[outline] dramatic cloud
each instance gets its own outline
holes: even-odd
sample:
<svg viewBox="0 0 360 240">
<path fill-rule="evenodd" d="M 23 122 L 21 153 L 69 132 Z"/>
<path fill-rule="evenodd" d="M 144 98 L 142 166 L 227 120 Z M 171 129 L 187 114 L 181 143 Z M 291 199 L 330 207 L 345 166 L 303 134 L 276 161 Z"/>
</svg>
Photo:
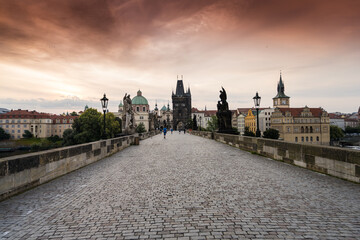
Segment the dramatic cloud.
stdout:
<svg viewBox="0 0 360 240">
<path fill-rule="evenodd" d="M 176 75 L 184 75 L 185 85 L 190 85 L 193 96 L 193 106 L 200 108 L 215 108 L 219 90 L 222 85 L 227 89 L 231 108 L 252 106 L 252 97 L 257 90 L 262 97 L 264 106 L 271 106 L 279 76 L 279 70 L 282 69 L 287 94 L 291 96 L 291 106 L 321 106 L 330 111 L 356 111 L 360 100 L 359 67 L 360 52 L 358 45 L 360 38 L 360 1 L 354 0 L 337 1 L 309 0 L 261 0 L 257 1 L 245 0 L 183 0 L 179 1 L 147 0 L 118 1 L 114 0 L 0 0 L 0 97 L 1 107 L 14 108 L 40 108 L 60 112 L 72 110 L 65 104 L 61 110 L 57 107 L 70 96 L 84 100 L 80 104 L 98 100 L 105 91 L 110 99 L 113 112 L 125 93 L 135 94 L 139 88 L 149 100 L 153 109 L 156 99 L 161 106 L 171 100 L 171 90 L 176 86 Z M 32 99 L 44 98 L 42 105 Z"/>
</svg>

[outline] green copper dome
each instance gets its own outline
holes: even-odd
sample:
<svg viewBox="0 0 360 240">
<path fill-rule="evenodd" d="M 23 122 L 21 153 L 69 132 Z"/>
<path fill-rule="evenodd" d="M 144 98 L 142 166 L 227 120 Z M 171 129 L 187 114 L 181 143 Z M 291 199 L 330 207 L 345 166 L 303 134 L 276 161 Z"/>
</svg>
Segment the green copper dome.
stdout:
<svg viewBox="0 0 360 240">
<path fill-rule="evenodd" d="M 135 96 L 132 100 L 132 104 L 135 105 L 148 105 L 148 102 L 146 98 L 142 96 L 142 92 L 140 90 L 137 92 L 137 96 Z"/>
<path fill-rule="evenodd" d="M 165 105 L 161 108 L 161 111 L 166 111 L 167 109 Z"/>
</svg>

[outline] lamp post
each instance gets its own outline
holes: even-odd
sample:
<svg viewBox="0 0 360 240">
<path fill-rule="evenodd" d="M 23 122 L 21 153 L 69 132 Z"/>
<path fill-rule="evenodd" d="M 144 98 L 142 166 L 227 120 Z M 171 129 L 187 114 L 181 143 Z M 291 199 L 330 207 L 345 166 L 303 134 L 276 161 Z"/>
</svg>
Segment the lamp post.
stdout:
<svg viewBox="0 0 360 240">
<path fill-rule="evenodd" d="M 104 92 L 104 95 L 102 99 L 100 99 L 102 106 L 102 107 L 104 114 L 104 127 L 103 138 L 106 138 L 106 117 L 105 117 L 108 104 L 108 100 L 110 99 L 106 98 L 106 94 Z"/>
<path fill-rule="evenodd" d="M 257 124 L 256 137 L 260 137 L 261 135 L 261 133 L 259 129 L 259 109 L 261 97 L 257 94 L 259 93 L 257 91 L 255 97 L 253 97 L 254 102 L 257 113 Z"/>
<path fill-rule="evenodd" d="M 200 116 L 199 115 L 200 121 L 200 132 L 201 130 L 201 124 L 202 126 L 201 121 L 202 117 Z"/>
</svg>

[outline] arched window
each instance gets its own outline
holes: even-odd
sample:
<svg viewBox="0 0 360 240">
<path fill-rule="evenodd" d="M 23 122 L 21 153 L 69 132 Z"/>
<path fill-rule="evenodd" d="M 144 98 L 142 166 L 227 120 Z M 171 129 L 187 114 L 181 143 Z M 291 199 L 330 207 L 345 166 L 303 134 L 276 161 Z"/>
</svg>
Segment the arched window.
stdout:
<svg viewBox="0 0 360 240">
<path fill-rule="evenodd" d="M 307 136 L 306 138 L 306 142 L 308 142 L 309 138 Z"/>
<path fill-rule="evenodd" d="M 319 136 L 317 136 L 316 139 L 316 141 L 319 141 Z"/>
<path fill-rule="evenodd" d="M 136 107 L 136 111 L 139 112 L 140 111 L 139 107 Z"/>
<path fill-rule="evenodd" d="M 305 132 L 308 133 L 309 132 L 308 127 L 306 125 Z"/>
<path fill-rule="evenodd" d="M 313 133 L 313 128 L 314 127 L 310 126 L 310 133 Z"/>
<path fill-rule="evenodd" d="M 298 142 L 298 137 L 295 137 L 295 142 Z"/>
<path fill-rule="evenodd" d="M 304 133 L 304 127 L 302 125 L 301 129 L 301 133 Z"/>
<path fill-rule="evenodd" d="M 301 137 L 301 141 L 304 142 L 304 137 Z"/>
<path fill-rule="evenodd" d="M 312 143 L 313 141 L 313 137 L 311 135 L 310 140 Z"/>
</svg>

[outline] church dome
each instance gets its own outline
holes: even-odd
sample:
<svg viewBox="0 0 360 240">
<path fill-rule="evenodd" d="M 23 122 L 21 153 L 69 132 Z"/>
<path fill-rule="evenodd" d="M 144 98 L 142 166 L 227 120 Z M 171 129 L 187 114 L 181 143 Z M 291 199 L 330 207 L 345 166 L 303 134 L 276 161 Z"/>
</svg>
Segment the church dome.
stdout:
<svg viewBox="0 0 360 240">
<path fill-rule="evenodd" d="M 165 105 L 161 108 L 161 111 L 166 111 L 167 109 Z"/>
<path fill-rule="evenodd" d="M 137 92 L 137 96 L 135 96 L 132 100 L 132 104 L 135 105 L 148 105 L 148 102 L 146 98 L 142 96 L 142 92 L 140 90 Z"/>
</svg>

